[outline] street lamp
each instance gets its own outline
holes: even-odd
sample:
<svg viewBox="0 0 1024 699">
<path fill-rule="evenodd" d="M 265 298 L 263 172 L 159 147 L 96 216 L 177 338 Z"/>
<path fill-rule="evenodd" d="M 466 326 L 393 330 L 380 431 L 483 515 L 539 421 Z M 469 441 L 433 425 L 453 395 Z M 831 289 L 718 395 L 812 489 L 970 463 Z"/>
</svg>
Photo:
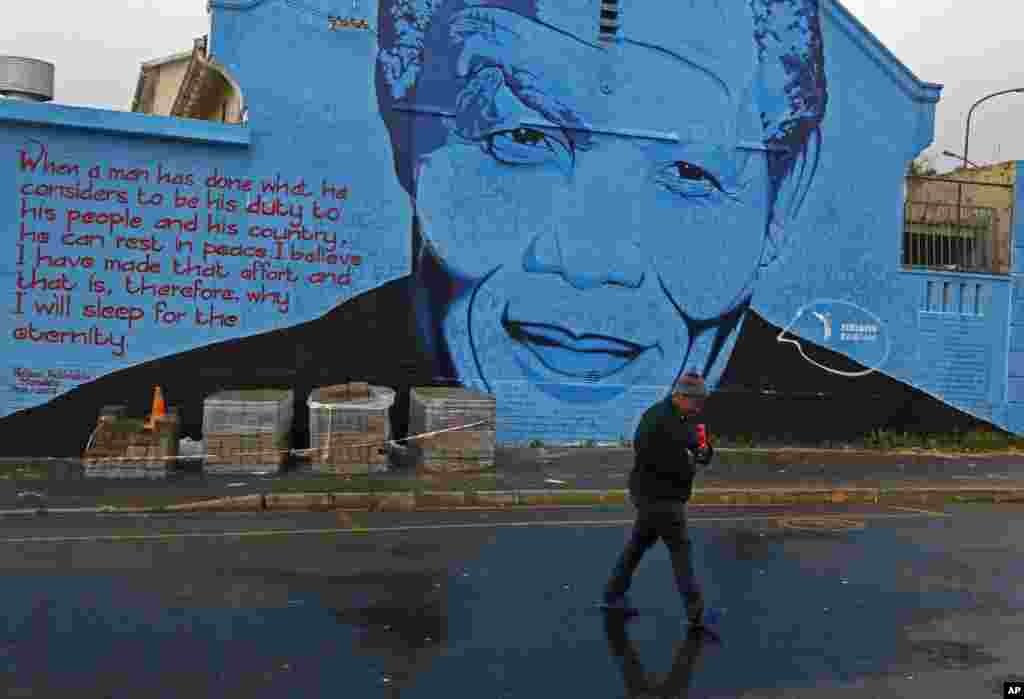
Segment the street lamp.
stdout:
<svg viewBox="0 0 1024 699">
<path fill-rule="evenodd" d="M 971 119 L 976 108 L 986 101 L 998 96 L 1015 93 L 1024 95 L 1024 88 L 1015 88 L 1000 91 L 984 96 L 972 105 L 968 113 L 966 123 L 964 149 L 962 159 L 964 164 L 963 169 L 967 169 L 968 165 L 970 130 Z M 963 235 L 962 221 L 963 217 L 963 182 L 959 182 L 958 187 L 957 216 L 957 229 L 959 237 Z M 982 238 L 981 247 L 975 247 L 975 255 L 981 252 L 982 264 L 987 264 L 987 241 Z"/>
<path fill-rule="evenodd" d="M 1019 93 L 1024 94 L 1024 88 L 1015 88 L 990 94 L 977 101 L 971 108 L 968 113 L 965 132 L 965 142 L 963 155 L 964 167 L 966 169 L 969 162 L 968 158 L 969 153 L 970 123 L 974 110 L 982 103 L 990 99 L 1004 94 Z"/>
</svg>

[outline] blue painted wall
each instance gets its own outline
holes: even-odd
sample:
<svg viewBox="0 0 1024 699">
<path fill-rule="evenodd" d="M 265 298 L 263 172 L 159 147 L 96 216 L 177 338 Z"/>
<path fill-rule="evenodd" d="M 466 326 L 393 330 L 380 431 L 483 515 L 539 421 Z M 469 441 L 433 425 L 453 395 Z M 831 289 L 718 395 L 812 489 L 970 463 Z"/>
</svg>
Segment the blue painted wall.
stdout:
<svg viewBox="0 0 1024 699">
<path fill-rule="evenodd" d="M 0 147 L 9 166 L 0 170 L 0 187 L 9 202 L 2 212 L 11 250 L 2 268 L 9 291 L 5 323 L 6 352 L 0 396 L 4 414 L 37 405 L 94 378 L 159 358 L 232 338 L 249 336 L 311 320 L 353 297 L 408 274 L 410 254 L 407 238 L 389 233 L 410 226 L 410 205 L 373 142 L 384 137 L 379 120 L 339 120 L 318 108 L 315 121 L 254 89 L 253 128 L 108 111 L 0 101 Z M 270 114 L 259 106 L 273 103 Z"/>
<path fill-rule="evenodd" d="M 435 375 L 497 395 L 499 441 L 613 439 L 631 435 L 640 413 L 686 369 L 698 370 L 717 388 L 750 308 L 785 332 L 777 339 L 825 375 L 861 376 L 878 371 L 973 414 L 1020 431 L 1011 324 L 1018 311 L 1013 278 L 910 273 L 900 270 L 903 180 L 906 163 L 930 144 L 940 87 L 919 81 L 837 3 L 827 0 L 771 0 L 694 4 L 620 0 L 618 31 L 601 35 L 599 1 L 494 0 L 472 6 L 444 1 L 212 0 L 211 52 L 243 88 L 250 121 L 244 128 L 55 106 L 0 103 L 0 189 L 10 200 L 0 213 L 13 252 L 1 267 L 10 289 L 35 273 L 78 285 L 69 292 L 29 289 L 9 293 L 0 415 L 39 405 L 93 378 L 218 342 L 301 325 L 356 297 L 369 299 L 387 282 L 406 278 L 423 357 Z M 159 241 L 161 272 L 146 275 L 147 283 L 190 285 L 219 288 L 219 326 L 205 325 L 211 301 L 134 292 L 140 276 L 102 269 L 108 258 L 137 262 L 146 252 L 117 246 L 118 237 Z M 68 219 L 71 209 L 138 216 L 135 228 Z M 73 201 L 75 186 L 122 190 L 128 203 Z M 89 305 L 135 310 L 136 320 L 87 317 Z M 100 270 L 56 268 L 51 258 L 93 256 Z M 43 155 L 71 167 L 46 174 L 21 164 Z M 203 257 L 203 269 L 176 275 L 174 258 Z M 161 219 L 194 217 L 197 230 L 158 228 Z M 863 370 L 835 367 L 823 348 L 852 358 Z M 39 184 L 72 187 L 46 196 L 20 193 Z M 179 185 L 154 181 L 164 171 L 183 176 Z M 166 197 L 162 205 L 142 205 L 140 193 Z M 409 309 L 382 309 L 381 323 L 396 318 Z M 21 230 L 50 232 L 44 244 Z M 339 325 L 339 357 L 349 351 Z M 90 274 L 107 288 L 90 291 Z M 290 259 L 291 246 L 312 258 Z"/>
<path fill-rule="evenodd" d="M 1006 426 L 1015 433 L 1024 433 L 1024 219 L 1020 217 L 1021 207 L 1024 202 L 1024 184 L 1021 180 L 1022 163 L 1018 161 L 1015 182 L 1015 203 L 1014 240 L 1012 264 L 1013 274 L 1011 292 L 1007 362 Z"/>
</svg>

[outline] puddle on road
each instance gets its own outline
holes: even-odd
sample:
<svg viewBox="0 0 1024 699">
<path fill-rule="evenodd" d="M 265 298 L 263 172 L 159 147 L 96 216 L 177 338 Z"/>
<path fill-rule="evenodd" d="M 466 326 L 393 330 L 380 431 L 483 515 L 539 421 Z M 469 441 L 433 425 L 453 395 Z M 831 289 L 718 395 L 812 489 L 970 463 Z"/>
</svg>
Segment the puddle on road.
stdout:
<svg viewBox="0 0 1024 699">
<path fill-rule="evenodd" d="M 389 574 L 386 582 L 366 597 L 365 576 L 352 576 L 346 585 L 358 585 L 363 594 L 356 596 L 345 592 L 346 583 L 321 603 L 337 623 L 352 629 L 355 634 L 353 652 L 370 658 L 378 665 L 379 683 L 398 691 L 415 687 L 419 678 L 429 671 L 435 659 L 445 651 L 449 637 L 448 598 L 449 578 L 447 572 Z"/>
<path fill-rule="evenodd" d="M 713 571 L 705 583 L 739 612 L 724 636 L 734 640 L 730 649 L 731 662 L 752 658 L 782 686 L 801 686 L 796 676 L 833 677 L 840 686 L 856 687 L 858 677 L 886 676 L 894 672 L 919 673 L 947 670 L 972 671 L 1005 661 L 981 637 L 921 639 L 915 631 L 953 617 L 979 605 L 999 604 L 991 597 L 999 583 L 990 575 L 971 581 L 975 584 L 966 587 L 959 578 L 967 572 L 946 556 L 910 551 L 880 529 L 836 531 L 791 530 L 777 526 L 765 529 L 733 529 L 716 531 L 696 545 L 704 567 Z M 738 624 L 744 609 L 757 612 Z M 716 675 L 727 670 L 724 666 L 711 670 Z M 801 590 L 798 597 L 791 595 L 796 586 Z"/>
</svg>

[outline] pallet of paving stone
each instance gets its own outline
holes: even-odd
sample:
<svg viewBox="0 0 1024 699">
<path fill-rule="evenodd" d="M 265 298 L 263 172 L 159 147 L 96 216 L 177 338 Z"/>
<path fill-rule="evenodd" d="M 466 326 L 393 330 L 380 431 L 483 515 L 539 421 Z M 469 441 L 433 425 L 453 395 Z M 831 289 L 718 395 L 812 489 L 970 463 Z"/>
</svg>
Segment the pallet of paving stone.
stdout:
<svg viewBox="0 0 1024 699">
<path fill-rule="evenodd" d="M 173 461 L 166 458 L 167 450 L 157 447 L 134 446 L 122 451 L 98 451 L 92 454 L 91 458 L 83 460 L 86 477 L 99 478 L 164 478 L 173 468 Z"/>
<path fill-rule="evenodd" d="M 385 445 L 391 436 L 385 432 L 377 433 L 331 433 L 319 436 L 311 446 L 314 450 L 311 455 L 312 470 L 322 473 L 341 474 L 366 474 L 387 470 L 389 455 Z"/>
<path fill-rule="evenodd" d="M 111 413 L 105 408 L 99 419 L 94 435 L 83 455 L 86 476 L 115 478 L 128 477 L 163 477 L 174 468 L 178 454 L 178 443 L 180 424 L 177 410 L 171 408 L 166 415 L 156 419 L 152 429 L 145 429 L 143 419 L 126 419 L 119 413 Z"/>
<path fill-rule="evenodd" d="M 206 437 L 204 443 L 205 464 L 204 471 L 211 474 L 242 474 L 256 472 L 277 472 L 286 464 L 289 454 L 289 436 L 270 433 L 260 434 L 217 434 Z"/>
<path fill-rule="evenodd" d="M 394 403 L 395 393 L 392 389 L 360 382 L 317 388 L 306 401 L 310 412 L 310 464 L 314 472 L 337 474 L 364 474 L 387 470 L 388 460 L 387 442 L 392 438 L 389 412 Z"/>
<path fill-rule="evenodd" d="M 459 387 L 416 387 L 411 390 L 410 397 L 409 447 L 418 471 L 430 473 L 442 473 L 485 470 L 494 467 L 496 402 L 492 395 Z M 415 436 L 463 427 L 452 431 L 426 437 Z"/>
<path fill-rule="evenodd" d="M 203 426 L 203 436 L 265 433 L 282 434 L 291 432 L 293 417 L 294 393 L 291 389 L 267 389 L 223 391 L 207 397 L 204 401 Z"/>
<path fill-rule="evenodd" d="M 294 392 L 289 389 L 251 389 L 221 392 L 208 397 L 204 402 L 203 439 L 204 471 L 211 474 L 242 474 L 258 472 L 278 472 L 289 458 Z"/>
</svg>

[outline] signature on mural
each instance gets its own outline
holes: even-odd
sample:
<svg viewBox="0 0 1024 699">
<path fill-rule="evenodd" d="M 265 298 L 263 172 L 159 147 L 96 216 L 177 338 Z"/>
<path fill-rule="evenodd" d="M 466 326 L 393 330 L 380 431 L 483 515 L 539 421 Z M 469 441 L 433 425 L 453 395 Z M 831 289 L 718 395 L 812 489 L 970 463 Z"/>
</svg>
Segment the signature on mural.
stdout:
<svg viewBox="0 0 1024 699">
<path fill-rule="evenodd" d="M 344 29 L 361 29 L 370 30 L 370 25 L 365 19 L 357 18 L 343 18 L 335 16 L 329 16 L 328 20 L 329 28 L 333 31 Z"/>
<path fill-rule="evenodd" d="M 58 394 L 64 387 L 64 383 L 68 381 L 77 383 L 89 381 L 94 378 L 90 373 L 80 370 L 59 368 L 43 369 L 24 367 L 15 367 L 12 371 L 15 381 L 11 387 L 15 393 Z"/>
</svg>

